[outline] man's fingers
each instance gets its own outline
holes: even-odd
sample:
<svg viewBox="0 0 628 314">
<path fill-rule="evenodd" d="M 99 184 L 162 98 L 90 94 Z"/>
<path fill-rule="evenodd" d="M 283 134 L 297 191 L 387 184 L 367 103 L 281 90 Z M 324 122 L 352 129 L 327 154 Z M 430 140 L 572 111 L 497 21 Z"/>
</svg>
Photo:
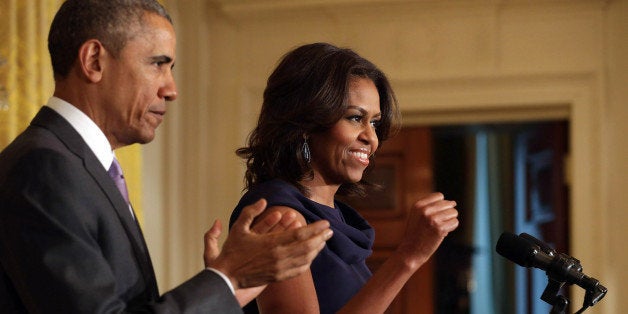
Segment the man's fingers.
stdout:
<svg viewBox="0 0 628 314">
<path fill-rule="evenodd" d="M 285 213 L 284 212 L 283 216 L 276 229 L 287 230 L 291 229 L 295 229 L 300 227 L 303 225 L 297 220 L 297 216 L 296 212 L 292 211 L 289 211 Z"/>
<path fill-rule="evenodd" d="M 222 225 L 220 221 L 216 220 L 210 229 L 205 233 L 204 237 L 204 241 L 205 247 L 203 256 L 206 267 L 214 260 L 215 260 L 220 253 L 220 249 L 218 244 L 218 240 L 222 231 Z"/>
<path fill-rule="evenodd" d="M 294 221 L 289 225 L 285 228 L 288 230 L 292 229 L 296 229 L 302 227 L 302 226 L 301 222 L 294 220 L 296 221 Z"/>
<path fill-rule="evenodd" d="M 285 270 L 277 274 L 275 280 L 285 280 L 299 275 L 308 270 L 313 260 L 325 246 L 326 241 L 333 235 L 332 230 L 325 230 L 313 237 L 285 248 L 287 257 L 281 261 L 284 266 Z"/>
<path fill-rule="evenodd" d="M 277 212 L 273 212 L 266 215 L 260 220 L 254 223 L 254 224 L 251 228 L 252 231 L 261 234 L 269 232 L 281 221 L 283 217 L 282 217 L 281 213 Z"/>
<path fill-rule="evenodd" d="M 250 229 L 251 225 L 256 217 L 263 212 L 266 207 L 267 203 L 265 199 L 261 199 L 256 202 L 252 204 L 245 207 L 238 218 L 232 226 L 232 230 L 248 231 Z"/>
<path fill-rule="evenodd" d="M 292 239 L 289 239 L 289 241 L 298 240 L 306 240 L 317 237 L 322 236 L 323 242 L 329 239 L 333 234 L 332 230 L 329 227 L 331 226 L 327 220 L 320 220 L 303 227 L 294 230 L 293 237 Z"/>
<path fill-rule="evenodd" d="M 218 239 L 220 236 L 222 232 L 222 223 L 218 220 L 216 220 L 211 227 L 205 234 L 205 241 L 207 241 L 211 238 L 213 238 Z"/>
<path fill-rule="evenodd" d="M 299 228 L 304 224 L 298 220 L 298 216 L 296 211 L 291 209 L 286 211 L 277 211 L 269 210 L 269 212 L 265 213 L 256 220 L 251 228 L 251 230 L 259 234 L 267 233 L 272 232 L 279 232 L 292 229 Z"/>
<path fill-rule="evenodd" d="M 328 221 L 320 221 L 301 227 L 297 227 L 301 223 L 287 214 L 284 221 L 283 215 L 273 228 L 297 228 L 292 229 L 256 234 L 247 231 L 248 226 L 261 209 L 267 205 L 265 201 L 250 208 L 246 208 L 241 215 L 249 215 L 249 218 L 240 216 L 236 223 L 240 224 L 239 232 L 234 232 L 233 227 L 222 249 L 223 253 L 211 261 L 211 266 L 228 276 L 236 289 L 262 285 L 275 281 L 293 277 L 307 270 L 312 261 L 324 247 L 326 242 L 333 234 Z"/>
<path fill-rule="evenodd" d="M 320 246 L 322 248 L 327 240 L 333 236 L 333 232 L 329 227 L 329 222 L 325 220 L 321 220 L 299 228 L 283 232 L 277 236 L 276 241 L 278 245 L 283 246 L 285 250 L 291 251 L 292 252 L 285 255 L 300 255 L 304 254 L 309 250 L 317 250 Z"/>
<path fill-rule="evenodd" d="M 314 234 L 322 232 L 327 230 L 331 232 L 331 228 L 329 230 L 330 224 L 327 220 L 320 220 L 309 224 L 303 229 L 305 233 L 309 233 Z"/>
</svg>

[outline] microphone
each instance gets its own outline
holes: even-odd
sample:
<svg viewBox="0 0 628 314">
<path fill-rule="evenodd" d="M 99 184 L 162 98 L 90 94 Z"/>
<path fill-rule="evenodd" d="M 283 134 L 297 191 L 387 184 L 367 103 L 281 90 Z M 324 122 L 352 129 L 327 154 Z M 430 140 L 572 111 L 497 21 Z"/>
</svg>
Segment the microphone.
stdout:
<svg viewBox="0 0 628 314">
<path fill-rule="evenodd" d="M 546 271 L 549 278 L 561 283 L 576 284 L 589 292 L 586 302 L 591 306 L 599 301 L 606 294 L 607 290 L 604 286 L 600 285 L 599 281 L 582 273 L 582 267 L 577 259 L 562 253 L 557 253 L 548 245 L 528 234 L 522 232 L 519 236 L 504 231 L 497 242 L 496 249 L 497 253 L 523 267 L 534 267 Z"/>
</svg>

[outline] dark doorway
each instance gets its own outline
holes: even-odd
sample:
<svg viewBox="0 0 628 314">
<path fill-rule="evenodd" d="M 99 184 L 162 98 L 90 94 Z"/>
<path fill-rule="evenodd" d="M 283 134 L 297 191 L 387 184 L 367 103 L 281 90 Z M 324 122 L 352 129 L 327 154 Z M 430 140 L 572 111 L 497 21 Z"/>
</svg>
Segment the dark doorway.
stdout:
<svg viewBox="0 0 628 314">
<path fill-rule="evenodd" d="M 503 313 L 549 313 L 551 307 L 539 299 L 547 284 L 547 278 L 541 270 L 522 268 L 495 253 L 494 246 L 503 231 L 517 233 L 526 232 L 549 244 L 558 252 L 567 252 L 568 242 L 568 189 L 565 178 L 565 162 L 568 150 L 568 123 L 563 121 L 497 124 L 442 126 L 432 128 L 434 179 L 435 190 L 443 192 L 447 198 L 457 200 L 461 224 L 459 228 L 447 238 L 435 256 L 435 283 L 436 313 L 498 314 Z"/>
</svg>

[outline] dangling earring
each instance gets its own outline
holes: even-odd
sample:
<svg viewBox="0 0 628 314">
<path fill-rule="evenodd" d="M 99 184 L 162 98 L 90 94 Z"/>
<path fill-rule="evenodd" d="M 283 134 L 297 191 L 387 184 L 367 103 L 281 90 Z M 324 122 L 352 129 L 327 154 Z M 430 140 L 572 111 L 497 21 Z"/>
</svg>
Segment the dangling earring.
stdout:
<svg viewBox="0 0 628 314">
<path fill-rule="evenodd" d="M 308 143 L 307 144 L 307 139 L 308 138 L 304 137 L 304 142 L 302 148 L 302 152 L 304 160 L 309 164 L 311 161 L 311 155 Z"/>
</svg>

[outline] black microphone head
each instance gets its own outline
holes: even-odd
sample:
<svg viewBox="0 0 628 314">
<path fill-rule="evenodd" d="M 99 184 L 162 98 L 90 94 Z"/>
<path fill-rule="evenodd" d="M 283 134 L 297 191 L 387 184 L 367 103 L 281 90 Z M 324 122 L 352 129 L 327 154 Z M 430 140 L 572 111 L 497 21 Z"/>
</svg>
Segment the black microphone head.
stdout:
<svg viewBox="0 0 628 314">
<path fill-rule="evenodd" d="M 504 232 L 500 237 L 497 243 L 496 248 L 497 253 L 523 267 L 534 267 L 534 257 L 538 254 L 540 250 L 538 246 L 512 233 Z"/>
<path fill-rule="evenodd" d="M 554 256 L 558 254 L 556 251 L 547 244 L 529 234 L 525 233 L 521 233 L 520 235 L 519 233 L 519 237 L 526 240 L 531 243 L 538 245 L 541 251 L 551 256 Z"/>
</svg>

